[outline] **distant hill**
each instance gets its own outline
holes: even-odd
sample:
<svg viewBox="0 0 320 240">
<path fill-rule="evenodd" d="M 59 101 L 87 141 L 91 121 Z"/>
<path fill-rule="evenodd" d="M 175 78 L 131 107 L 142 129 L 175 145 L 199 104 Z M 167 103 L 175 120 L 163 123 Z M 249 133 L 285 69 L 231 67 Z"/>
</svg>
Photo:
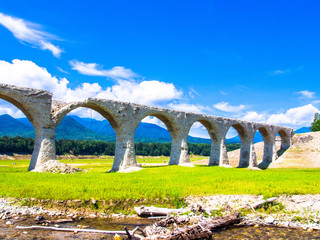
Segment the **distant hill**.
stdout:
<svg viewBox="0 0 320 240">
<path fill-rule="evenodd" d="M 310 127 L 304 127 L 300 128 L 294 131 L 296 133 L 306 133 L 311 132 L 311 131 Z"/>
<path fill-rule="evenodd" d="M 71 115 L 65 117 L 58 126 L 56 130 L 55 138 L 58 139 L 87 140 L 97 140 L 115 142 L 116 138 L 115 133 L 110 124 L 107 120 L 100 121 L 95 119 L 87 118 L 81 118 L 77 116 Z M 1 126 L 0 131 L 0 136 L 13 136 L 34 137 L 34 130 L 27 118 L 23 118 L 15 119 L 8 115 L 0 115 L 0 122 Z M 165 129 L 155 124 L 145 123 L 141 122 L 136 130 L 135 137 L 135 142 L 143 142 L 147 143 L 152 142 L 157 142 L 162 143 L 167 142 L 171 142 L 171 137 L 169 132 Z M 188 142 L 193 143 L 211 143 L 210 139 L 207 139 L 188 136 Z"/>
<path fill-rule="evenodd" d="M 7 114 L 3 114 L 5 115 L 0 115 L 0 134 L 1 136 L 5 136 L 6 135 L 11 137 L 13 136 L 30 137 L 34 137 L 34 130 L 32 126 L 24 124 L 16 119 Z"/>
<path fill-rule="evenodd" d="M 240 137 L 238 135 L 232 138 L 226 139 L 226 144 L 237 143 L 241 143 Z M 258 131 L 257 131 L 254 137 L 254 143 L 260 142 L 263 141 L 263 138 L 260 132 Z"/>
<path fill-rule="evenodd" d="M 64 118 L 56 129 L 56 139 L 88 140 L 97 140 L 115 142 L 116 138 L 115 133 L 110 124 L 107 120 L 99 120 L 88 118 L 83 118 L 73 115 L 69 115 Z M 15 119 L 6 113 L 5 115 L 0 115 L 0 136 L 13 136 L 34 137 L 34 130 L 27 118 L 21 118 Z M 166 129 L 154 124 L 141 122 L 135 132 L 135 141 L 148 143 L 151 142 L 157 142 L 162 143 L 167 142 L 171 142 L 171 138 L 170 134 Z M 188 142 L 193 143 L 206 143 L 210 144 L 212 140 L 208 139 L 188 136 Z M 239 136 L 236 136 L 225 140 L 227 144 L 242 142 L 241 141 Z M 295 133 L 302 133 L 311 132 L 310 127 L 303 127 L 296 130 Z M 258 130 L 254 138 L 254 143 L 264 141 L 259 131 Z"/>
</svg>

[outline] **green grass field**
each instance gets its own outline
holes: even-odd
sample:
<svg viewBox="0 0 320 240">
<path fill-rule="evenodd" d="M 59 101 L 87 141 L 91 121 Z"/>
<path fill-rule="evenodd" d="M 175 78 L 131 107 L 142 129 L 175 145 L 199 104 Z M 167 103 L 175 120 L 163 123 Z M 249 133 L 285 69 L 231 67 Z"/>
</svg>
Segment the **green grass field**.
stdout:
<svg viewBox="0 0 320 240">
<path fill-rule="evenodd" d="M 320 169 L 270 169 L 262 171 L 256 171 L 245 169 L 199 166 L 192 168 L 177 166 L 149 166 L 138 172 L 126 173 L 107 173 L 112 164 L 112 157 L 102 159 L 84 160 L 62 160 L 62 161 L 88 170 L 88 172 L 68 175 L 64 174 L 38 173 L 27 172 L 29 160 L 0 160 L 0 196 L 4 197 L 50 199 L 58 200 L 75 199 L 98 199 L 112 200 L 139 199 L 167 199 L 182 198 L 192 195 L 233 194 L 248 194 L 263 195 L 267 197 L 285 194 L 313 194 L 320 193 Z M 164 163 L 169 158 L 163 157 L 138 158 L 139 163 Z M 196 157 L 191 160 L 198 160 L 204 157 Z"/>
</svg>

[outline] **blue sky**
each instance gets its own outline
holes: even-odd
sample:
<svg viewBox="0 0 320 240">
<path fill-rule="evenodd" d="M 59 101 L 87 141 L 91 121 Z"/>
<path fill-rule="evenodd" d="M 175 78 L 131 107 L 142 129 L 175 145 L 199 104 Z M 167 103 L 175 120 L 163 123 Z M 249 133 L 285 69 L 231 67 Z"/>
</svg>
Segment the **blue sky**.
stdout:
<svg viewBox="0 0 320 240">
<path fill-rule="evenodd" d="M 88 97 L 97 97 L 115 99 L 182 110 L 290 126 L 296 129 L 311 124 L 314 113 L 320 110 L 320 75 L 319 71 L 320 61 L 320 3 L 316 1 L 155 1 L 92 1 L 88 2 L 74 1 L 21 1 L 13 0 L 0 2 L 0 32 L 1 40 L 0 82 L 36 88 L 43 88 L 53 92 L 55 98 L 65 101 L 73 101 Z M 6 102 L 0 101 L 0 114 L 8 113 L 20 118 L 22 114 Z M 194 125 L 191 134 L 195 136 L 206 136 L 205 130 L 200 125 Z M 87 110 L 74 112 L 81 116 L 91 116 L 91 112 Z M 162 124 L 156 119 L 146 119 L 146 121 Z"/>
</svg>

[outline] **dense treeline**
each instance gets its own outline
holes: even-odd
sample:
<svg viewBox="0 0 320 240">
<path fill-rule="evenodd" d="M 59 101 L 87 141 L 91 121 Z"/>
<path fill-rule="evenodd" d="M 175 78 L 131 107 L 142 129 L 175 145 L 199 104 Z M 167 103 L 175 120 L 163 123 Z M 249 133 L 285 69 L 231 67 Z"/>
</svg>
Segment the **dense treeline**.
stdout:
<svg viewBox="0 0 320 240">
<path fill-rule="evenodd" d="M 59 155 L 67 154 L 82 155 L 114 155 L 115 149 L 115 143 L 113 142 L 96 141 L 80 140 L 56 140 L 56 153 Z M 33 149 L 34 142 L 34 138 L 12 137 L 5 136 L 0 138 L 0 153 L 8 153 L 31 154 Z M 170 156 L 171 147 L 171 143 L 142 143 L 140 142 L 135 144 L 136 155 L 149 156 Z M 199 144 L 189 143 L 188 145 L 189 153 L 196 155 L 209 156 L 210 154 L 211 144 Z M 241 145 L 237 143 L 238 144 L 227 144 L 227 150 L 229 151 L 234 150 L 240 148 Z"/>
</svg>

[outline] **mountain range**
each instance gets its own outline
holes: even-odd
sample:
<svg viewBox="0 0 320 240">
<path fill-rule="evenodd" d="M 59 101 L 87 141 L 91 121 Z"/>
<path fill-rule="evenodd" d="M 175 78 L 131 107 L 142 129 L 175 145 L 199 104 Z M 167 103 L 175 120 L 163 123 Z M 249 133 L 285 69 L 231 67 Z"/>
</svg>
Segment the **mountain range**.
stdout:
<svg viewBox="0 0 320 240">
<path fill-rule="evenodd" d="M 55 137 L 57 140 L 61 139 L 84 140 L 98 140 L 102 141 L 115 142 L 116 136 L 114 131 L 107 120 L 99 120 L 88 118 L 81 118 L 74 115 L 70 115 L 65 117 L 57 127 Z M 34 137 L 34 131 L 33 127 L 27 118 L 20 118 L 16 119 L 7 114 L 0 115 L 0 136 L 11 136 Z M 136 130 L 135 137 L 135 142 L 161 142 L 159 143 L 167 142 L 171 142 L 170 134 L 166 129 L 154 124 L 141 122 Z M 210 144 L 210 139 L 188 136 L 188 142 L 193 143 L 206 143 Z M 225 143 L 241 143 L 239 136 L 227 139 Z M 298 133 L 310 132 L 310 128 L 304 127 L 294 131 Z M 258 142 L 262 141 L 262 136 L 258 131 L 254 138 L 254 142 Z"/>
</svg>

